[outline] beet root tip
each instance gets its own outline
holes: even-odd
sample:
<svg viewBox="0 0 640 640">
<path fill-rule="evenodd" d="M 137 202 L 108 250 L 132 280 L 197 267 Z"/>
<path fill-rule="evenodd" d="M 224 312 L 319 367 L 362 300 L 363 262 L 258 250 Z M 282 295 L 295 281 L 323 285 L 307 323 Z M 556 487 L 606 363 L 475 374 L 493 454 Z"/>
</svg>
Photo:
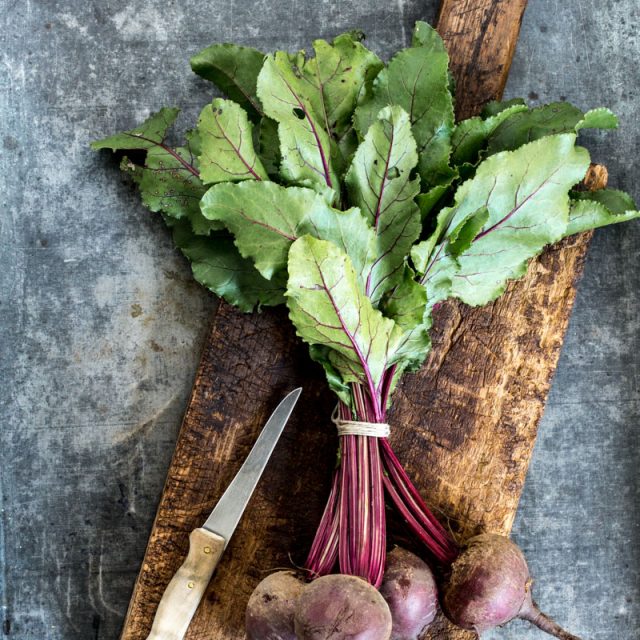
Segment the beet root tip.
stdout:
<svg viewBox="0 0 640 640">
<path fill-rule="evenodd" d="M 581 640 L 581 638 L 570 633 L 565 630 L 551 618 L 541 611 L 531 597 L 529 591 L 522 608 L 517 617 L 521 619 L 526 620 L 539 628 L 543 631 L 552 636 L 565 640 Z"/>
</svg>

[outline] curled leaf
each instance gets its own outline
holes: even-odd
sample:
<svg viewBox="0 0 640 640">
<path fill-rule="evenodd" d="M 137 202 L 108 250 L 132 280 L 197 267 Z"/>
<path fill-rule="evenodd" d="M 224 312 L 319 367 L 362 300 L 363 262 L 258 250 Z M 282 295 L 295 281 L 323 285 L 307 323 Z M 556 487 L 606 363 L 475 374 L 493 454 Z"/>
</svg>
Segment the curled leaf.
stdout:
<svg viewBox="0 0 640 640">
<path fill-rule="evenodd" d="M 614 189 L 604 189 L 596 191 L 581 191 L 572 192 L 571 196 L 572 200 L 569 215 L 569 223 L 565 235 L 570 235 L 591 229 L 626 221 L 640 217 L 640 212 L 632 198 L 624 192 Z"/>
</svg>

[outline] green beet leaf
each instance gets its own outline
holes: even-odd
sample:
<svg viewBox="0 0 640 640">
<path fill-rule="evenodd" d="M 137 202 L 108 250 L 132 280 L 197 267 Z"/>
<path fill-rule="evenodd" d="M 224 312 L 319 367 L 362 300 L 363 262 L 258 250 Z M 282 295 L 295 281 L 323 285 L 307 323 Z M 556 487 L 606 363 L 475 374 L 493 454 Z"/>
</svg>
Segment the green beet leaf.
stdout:
<svg viewBox="0 0 640 640">
<path fill-rule="evenodd" d="M 284 303 L 284 291 L 286 280 L 286 274 L 282 273 L 268 281 L 260 275 L 251 261 L 242 257 L 235 246 L 231 235 L 225 231 L 215 231 L 209 236 L 195 235 L 187 221 L 176 221 L 172 226 L 173 239 L 176 245 L 190 261 L 194 278 L 198 282 L 244 312 L 250 312 L 257 306 L 263 305 L 270 306 Z"/>
<path fill-rule="evenodd" d="M 384 108 L 370 127 L 356 153 L 345 179 L 351 203 L 359 207 L 376 233 L 376 256 L 365 278 L 365 291 L 375 304 L 384 294 L 402 279 L 405 261 L 411 247 L 418 237 L 421 229 L 420 214 L 414 199 L 419 192 L 419 180 L 411 177 L 418 160 L 416 146 L 407 112 L 398 106 Z"/>
<path fill-rule="evenodd" d="M 316 57 L 305 60 L 300 72 L 303 80 L 307 85 L 306 91 L 314 113 L 320 117 L 323 129 L 336 140 L 342 139 L 352 127 L 351 119 L 359 97 L 364 89 L 365 83 L 377 75 L 384 66 L 378 57 L 362 45 L 358 39 L 362 34 L 347 33 L 336 37 L 330 44 L 324 40 L 316 40 L 313 45 Z"/>
<path fill-rule="evenodd" d="M 497 115 L 506 109 L 518 105 L 528 108 L 524 99 L 520 98 L 515 98 L 503 101 L 491 101 L 484 106 L 480 115 L 484 120 Z"/>
<path fill-rule="evenodd" d="M 132 176 L 139 186 L 143 204 L 153 212 L 161 212 L 178 219 L 200 215 L 199 203 L 206 190 L 195 169 L 195 159 L 192 149 L 188 146 L 168 151 L 159 147 L 150 148 L 147 153 L 144 167 L 134 164 L 129 158 L 123 157 L 121 168 Z"/>
<path fill-rule="evenodd" d="M 92 142 L 90 146 L 94 150 L 109 149 L 113 151 L 122 150 L 147 150 L 158 146 L 165 147 L 165 139 L 168 131 L 179 115 L 180 109 L 176 108 L 162 108 L 161 110 L 153 114 L 140 125 L 134 129 L 113 135 L 98 141 Z"/>
<path fill-rule="evenodd" d="M 432 258 L 437 244 L 442 241 L 447 243 L 441 246 L 439 250 L 455 257 L 459 255 L 470 246 L 477 234 L 488 220 L 488 209 L 484 206 L 470 213 L 457 222 L 457 226 L 451 224 L 457 210 L 453 207 L 441 209 L 436 219 L 435 227 L 427 239 L 417 244 L 412 248 L 411 257 L 414 264 L 419 273 L 423 274 L 431 268 L 433 262 Z"/>
<path fill-rule="evenodd" d="M 447 200 L 451 194 L 454 184 L 459 177 L 458 173 L 452 173 L 448 179 L 437 185 L 432 187 L 427 191 L 418 195 L 416 199 L 420 212 L 420 216 L 423 224 L 428 224 L 431 218 L 431 213 L 435 210 L 441 208 L 443 201 Z"/>
<path fill-rule="evenodd" d="M 615 129 L 619 126 L 619 122 L 617 116 L 607 108 L 602 107 L 587 111 L 581 120 L 576 124 L 576 130 L 580 130 L 585 128 L 606 129 Z"/>
<path fill-rule="evenodd" d="M 354 122 L 362 137 L 375 121 L 381 109 L 386 106 L 397 105 L 403 108 L 409 115 L 419 154 L 418 168 L 423 187 L 430 187 L 440 183 L 451 175 L 449 160 L 451 149 L 451 134 L 454 127 L 454 115 L 452 97 L 449 89 L 448 56 L 443 46 L 434 46 L 439 37 L 434 31 L 427 46 L 416 46 L 402 50 L 393 57 L 386 69 L 382 70 L 374 80 L 370 93 L 361 105 L 356 109 Z"/>
<path fill-rule="evenodd" d="M 374 308 L 368 297 L 364 295 L 349 257 L 332 243 L 304 235 L 292 245 L 289 255 L 288 267 L 289 275 L 286 295 L 291 319 L 299 336 L 308 344 L 329 347 L 328 359 L 344 381 L 363 383 L 375 397 L 385 371 L 392 362 L 403 333 L 391 319 L 384 317 L 380 311 Z"/>
<path fill-rule="evenodd" d="M 340 373 L 331 362 L 331 349 L 325 345 L 313 344 L 309 344 L 309 353 L 312 360 L 320 364 L 324 369 L 329 388 L 348 406 L 352 406 L 352 400 L 351 389 L 348 383 L 344 382 Z"/>
<path fill-rule="evenodd" d="M 143 123 L 134 129 L 92 143 L 91 147 L 96 150 L 100 149 L 123 150 L 132 151 L 137 150 L 146 152 L 144 166 L 136 165 L 131 159 L 124 157 L 121 163 L 121 169 L 130 175 L 139 186 L 143 204 L 153 212 L 161 212 L 178 219 L 186 217 L 199 216 L 199 202 L 206 190 L 200 179 L 196 157 L 199 152 L 199 138 L 195 132 L 188 132 L 186 136 L 187 143 L 185 147 L 170 148 L 165 141 L 167 132 L 178 116 L 180 110 L 164 108 L 152 115 Z M 207 231 L 212 226 L 208 222 Z"/>
<path fill-rule="evenodd" d="M 291 55 L 285 52 L 278 52 L 266 58 L 258 79 L 258 94 L 264 106 L 265 113 L 279 123 L 278 132 L 280 141 L 281 157 L 280 173 L 288 182 L 308 186 L 322 193 L 332 192 L 339 189 L 339 182 L 332 163 L 332 143 L 328 133 L 323 127 L 321 116 L 315 113 L 313 103 L 314 88 L 303 78 L 300 69 L 304 64 L 303 54 Z"/>
<path fill-rule="evenodd" d="M 626 221 L 640 217 L 640 213 L 633 199 L 627 193 L 614 189 L 603 189 L 592 192 L 575 192 L 571 194 L 572 200 L 569 215 L 569 222 L 566 235 L 570 235 L 591 229 Z"/>
<path fill-rule="evenodd" d="M 287 263 L 287 255 L 291 245 L 297 238 L 308 233 L 330 240 L 348 254 L 357 266 L 359 278 L 374 258 L 373 233 L 356 207 L 343 212 L 331 208 L 320 194 L 310 189 L 301 187 L 284 187 L 272 182 L 245 181 L 241 183 L 222 183 L 211 188 L 202 199 L 201 208 L 205 218 L 222 223 L 231 231 L 242 256 L 253 260 L 259 272 L 267 278 L 284 269 Z"/>
<path fill-rule="evenodd" d="M 299 236 L 299 227 L 302 220 L 315 208 L 319 207 L 329 215 L 329 207 L 321 196 L 312 190 L 298 187 L 285 188 L 272 182 L 246 181 L 238 184 L 222 183 L 211 188 L 202 199 L 201 208 L 205 218 L 223 223 L 234 235 L 236 244 L 242 256 L 253 259 L 258 270 L 267 280 L 286 266 L 287 256 L 290 246 Z"/>
<path fill-rule="evenodd" d="M 244 110 L 237 104 L 229 100 L 214 99 L 212 103 L 204 108 L 200 116 L 197 129 L 201 143 L 199 162 L 201 179 L 205 184 L 209 184 L 227 181 L 256 180 L 268 179 L 267 172 L 254 149 L 252 127 Z"/>
<path fill-rule="evenodd" d="M 435 228 L 431 232 L 428 238 L 414 245 L 411 250 L 411 260 L 417 272 L 422 276 L 428 273 L 433 265 L 433 256 L 434 250 L 443 237 L 450 223 L 455 210 L 450 207 L 439 210 L 441 211 L 437 215 Z"/>
<path fill-rule="evenodd" d="M 353 207 L 345 211 L 332 209 L 328 212 L 320 206 L 310 210 L 309 215 L 304 218 L 300 225 L 300 235 L 306 233 L 316 238 L 328 240 L 349 256 L 359 282 L 364 291 L 367 281 L 373 266 L 379 257 L 378 241 L 375 233 L 358 207 Z"/>
<path fill-rule="evenodd" d="M 401 281 L 384 300 L 382 308 L 384 315 L 392 319 L 403 332 L 394 355 L 393 361 L 400 369 L 414 371 L 422 364 L 431 347 L 429 332 L 431 325 L 431 317 L 428 312 L 427 295 L 425 288 L 415 281 L 415 272 L 406 266 Z"/>
<path fill-rule="evenodd" d="M 589 165 L 589 156 L 586 150 L 575 146 L 575 134 L 561 134 L 528 144 L 513 152 L 502 152 L 481 162 L 475 177 L 458 188 L 453 209 L 441 213 L 442 226 L 437 231 L 441 235 L 432 251 L 426 250 L 433 245 L 433 240 L 414 248 L 414 264 L 422 272 L 421 281 L 425 286 L 431 303 L 449 297 L 456 297 L 471 305 L 482 305 L 494 299 L 503 292 L 508 280 L 522 276 L 530 259 L 536 255 L 548 244 L 558 240 L 567 233 L 570 188 L 583 178 Z M 449 239 L 452 232 L 474 212 L 482 211 L 485 206 L 489 214 L 485 224 L 469 245 L 461 252 L 450 250 Z"/>
<path fill-rule="evenodd" d="M 444 42 L 442 38 L 434 27 L 423 21 L 417 21 L 414 27 L 411 46 L 414 47 L 421 47 L 436 53 L 444 53 L 448 55 Z"/>
<path fill-rule="evenodd" d="M 452 135 L 452 151 L 451 160 L 454 165 L 459 166 L 466 163 L 477 164 L 481 152 L 486 148 L 489 139 L 500 124 L 515 114 L 528 110 L 527 105 L 517 103 L 502 109 L 497 113 L 486 118 L 478 117 L 469 118 L 458 123 Z"/>
<path fill-rule="evenodd" d="M 611 111 L 605 108 L 595 109 L 584 113 L 569 103 L 561 102 L 530 108 L 520 99 L 510 101 L 499 103 L 490 103 L 483 111 L 482 117 L 472 117 L 457 124 L 452 136 L 452 163 L 457 166 L 468 164 L 475 166 L 482 157 L 506 150 L 512 150 L 545 136 L 576 131 L 586 128 L 608 129 L 617 127 L 618 120 Z"/>
<path fill-rule="evenodd" d="M 516 112 L 502 122 L 489 137 L 486 154 L 490 155 L 505 150 L 513 150 L 527 143 L 550 135 L 573 132 L 585 128 L 616 128 L 618 119 L 608 109 L 599 109 L 584 113 L 579 109 L 565 101 L 546 105 L 524 111 Z"/>
<path fill-rule="evenodd" d="M 215 44 L 203 50 L 191 58 L 190 62 L 193 71 L 202 77 L 212 82 L 227 96 L 247 111 L 252 121 L 257 122 L 264 113 L 257 97 L 256 87 L 258 75 L 263 65 L 265 54 L 252 48 L 226 43 Z"/>
<path fill-rule="evenodd" d="M 269 177 L 274 180 L 278 180 L 281 157 L 279 145 L 278 130 L 278 126 L 277 122 L 265 116 L 260 120 L 258 132 L 258 151 L 263 165 Z"/>
<path fill-rule="evenodd" d="M 446 249 L 447 253 L 456 258 L 468 250 L 478 234 L 488 221 L 490 216 L 487 206 L 484 206 L 469 214 L 459 222 L 457 226 L 450 231 L 447 237 L 447 244 Z"/>
</svg>

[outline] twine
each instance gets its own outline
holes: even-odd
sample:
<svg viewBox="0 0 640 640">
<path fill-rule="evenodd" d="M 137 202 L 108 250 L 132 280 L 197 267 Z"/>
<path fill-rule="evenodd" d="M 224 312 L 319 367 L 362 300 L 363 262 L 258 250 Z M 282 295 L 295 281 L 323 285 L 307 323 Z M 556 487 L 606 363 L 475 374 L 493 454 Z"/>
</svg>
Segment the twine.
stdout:
<svg viewBox="0 0 640 640">
<path fill-rule="evenodd" d="M 362 421 L 346 420 L 339 417 L 337 405 L 331 417 L 332 422 L 336 425 L 337 431 L 339 436 L 354 435 L 382 438 L 387 438 L 390 434 L 390 426 L 386 423 L 374 423 Z"/>
</svg>

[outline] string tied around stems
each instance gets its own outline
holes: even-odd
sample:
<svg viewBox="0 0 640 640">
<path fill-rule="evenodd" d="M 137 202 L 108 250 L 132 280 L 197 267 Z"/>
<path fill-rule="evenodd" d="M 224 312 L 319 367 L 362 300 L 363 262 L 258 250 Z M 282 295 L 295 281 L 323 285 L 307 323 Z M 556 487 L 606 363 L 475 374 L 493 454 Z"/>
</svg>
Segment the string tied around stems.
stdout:
<svg viewBox="0 0 640 640">
<path fill-rule="evenodd" d="M 390 434 L 390 426 L 386 423 L 375 423 L 363 421 L 344 419 L 339 416 L 338 406 L 336 406 L 330 419 L 336 426 L 339 436 L 353 435 L 374 437 L 379 438 L 388 438 Z"/>
</svg>

